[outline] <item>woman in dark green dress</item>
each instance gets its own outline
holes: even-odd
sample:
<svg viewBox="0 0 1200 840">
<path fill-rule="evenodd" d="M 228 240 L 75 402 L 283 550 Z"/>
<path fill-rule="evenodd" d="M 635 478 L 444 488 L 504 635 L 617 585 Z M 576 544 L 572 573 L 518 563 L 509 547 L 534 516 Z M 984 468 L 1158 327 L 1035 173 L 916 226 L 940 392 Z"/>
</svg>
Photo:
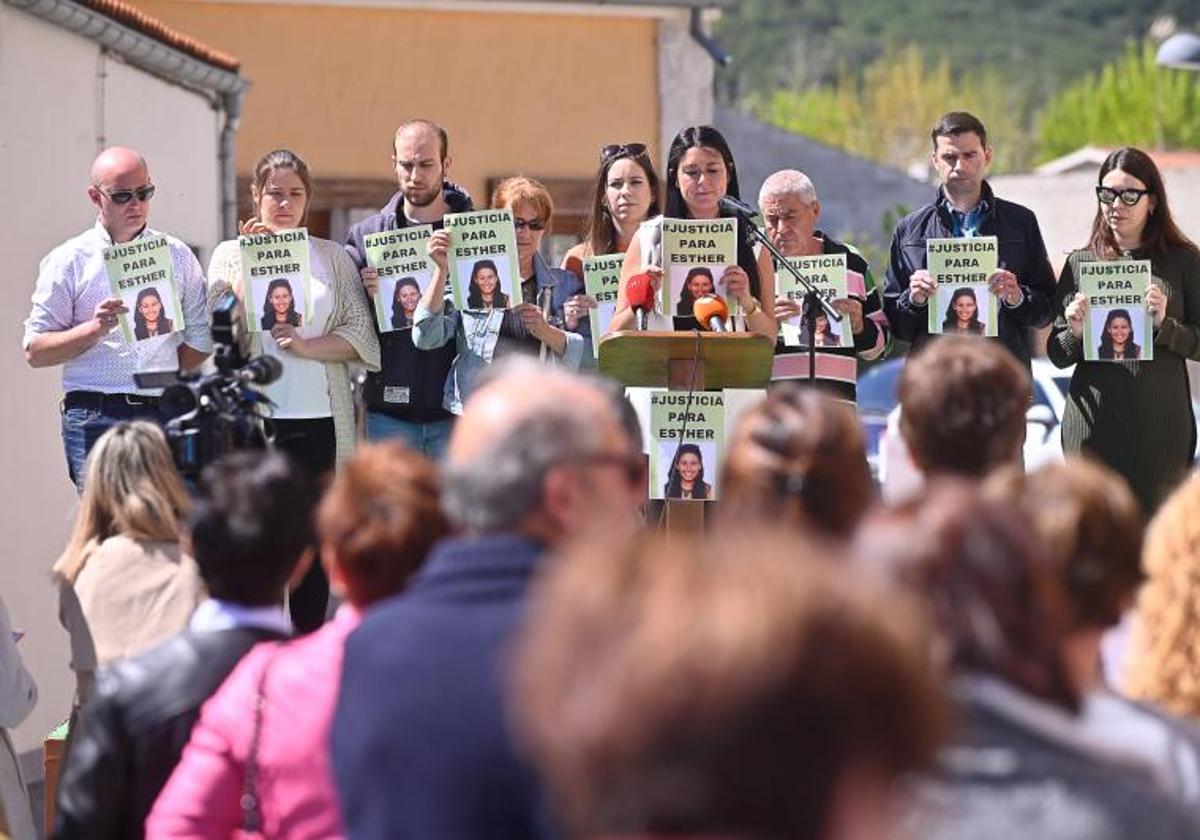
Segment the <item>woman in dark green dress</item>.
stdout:
<svg viewBox="0 0 1200 840">
<path fill-rule="evenodd" d="M 1088 246 L 1070 255 L 1059 279 L 1056 298 L 1059 313 L 1046 347 L 1049 357 L 1059 368 L 1075 364 L 1062 429 L 1064 452 L 1094 455 L 1126 478 L 1148 517 L 1192 464 L 1197 436 L 1185 359 L 1200 359 L 1200 252 L 1171 219 L 1161 174 L 1147 154 L 1129 146 L 1111 153 L 1101 166 L 1097 188 L 1098 205 Z M 1148 288 L 1136 290 L 1144 301 L 1153 336 L 1137 336 L 1140 344 L 1153 344 L 1153 361 L 1084 362 L 1083 326 L 1089 315 L 1087 303 L 1077 287 L 1078 264 L 1088 260 L 1150 259 L 1152 278 Z"/>
</svg>

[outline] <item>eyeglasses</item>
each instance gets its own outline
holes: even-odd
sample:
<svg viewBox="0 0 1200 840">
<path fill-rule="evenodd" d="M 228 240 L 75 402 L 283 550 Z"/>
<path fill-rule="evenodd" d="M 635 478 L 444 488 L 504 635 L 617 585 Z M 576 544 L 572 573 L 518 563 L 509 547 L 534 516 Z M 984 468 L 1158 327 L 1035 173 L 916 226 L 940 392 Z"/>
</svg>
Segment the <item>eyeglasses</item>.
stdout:
<svg viewBox="0 0 1200 840">
<path fill-rule="evenodd" d="M 624 477 L 630 485 L 638 485 L 645 479 L 645 456 L 640 453 L 632 453 L 602 452 L 580 457 L 576 462 L 583 465 L 612 465 L 623 471 Z"/>
<path fill-rule="evenodd" d="M 97 186 L 98 191 L 114 203 L 120 205 L 127 204 L 136 197 L 139 202 L 145 202 L 150 200 L 154 196 L 156 187 L 152 183 L 135 189 L 126 189 L 116 190 L 109 192 Z"/>
<path fill-rule="evenodd" d="M 1116 190 L 1111 188 L 1097 185 L 1095 189 L 1098 200 L 1104 205 L 1112 205 L 1119 199 L 1122 204 L 1130 207 L 1135 206 L 1143 196 L 1151 194 L 1151 190 L 1129 188 L 1121 190 Z"/>
<path fill-rule="evenodd" d="M 618 157 L 628 156 L 629 157 L 634 157 L 642 155 L 646 153 L 647 149 L 646 145 L 639 143 L 631 143 L 627 144 L 613 144 L 605 145 L 601 150 L 601 158 L 602 162 L 607 162 Z"/>
<path fill-rule="evenodd" d="M 527 229 L 533 232 L 539 232 L 545 230 L 546 226 L 546 222 L 536 219 L 525 219 L 516 217 L 513 222 L 515 229 L 518 230 Z"/>
</svg>

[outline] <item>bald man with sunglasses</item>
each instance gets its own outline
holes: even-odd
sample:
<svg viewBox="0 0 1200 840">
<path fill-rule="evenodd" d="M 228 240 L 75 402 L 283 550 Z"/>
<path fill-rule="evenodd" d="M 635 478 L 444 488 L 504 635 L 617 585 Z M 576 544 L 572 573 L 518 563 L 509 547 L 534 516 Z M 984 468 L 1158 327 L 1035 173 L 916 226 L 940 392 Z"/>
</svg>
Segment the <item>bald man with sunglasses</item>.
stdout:
<svg viewBox="0 0 1200 840">
<path fill-rule="evenodd" d="M 105 266 L 105 251 L 112 246 L 161 235 L 146 225 L 155 188 L 145 158 L 134 149 L 115 147 L 102 151 L 92 165 L 87 195 L 97 211 L 97 221 L 90 229 L 57 246 L 42 260 L 23 339 L 25 358 L 32 367 L 63 366 L 62 436 L 71 480 L 82 490 L 87 453 L 105 430 L 121 419 L 157 419 L 160 389 L 137 389 L 132 376 L 137 370 L 196 369 L 212 351 L 204 274 L 192 250 L 182 241 L 167 235 L 175 287 L 180 299 L 186 326 L 180 331 L 128 344 L 117 326 L 127 307 L 112 293 Z"/>
</svg>

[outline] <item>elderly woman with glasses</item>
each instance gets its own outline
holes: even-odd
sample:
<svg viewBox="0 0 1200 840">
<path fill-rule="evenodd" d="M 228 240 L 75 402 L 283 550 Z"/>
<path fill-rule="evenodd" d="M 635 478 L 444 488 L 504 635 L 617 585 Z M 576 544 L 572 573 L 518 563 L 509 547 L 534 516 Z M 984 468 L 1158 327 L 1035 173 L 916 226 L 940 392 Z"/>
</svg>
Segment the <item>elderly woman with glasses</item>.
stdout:
<svg viewBox="0 0 1200 840">
<path fill-rule="evenodd" d="M 434 232 L 429 243 L 429 255 L 435 266 L 434 274 L 414 314 L 413 340 L 418 349 L 431 350 L 455 340 L 458 352 L 445 386 L 444 408 L 460 415 L 480 373 L 495 359 L 521 352 L 575 369 L 592 354 L 588 344 L 591 338 L 582 280 L 570 272 L 549 266 L 538 251 L 553 214 L 553 202 L 546 187 L 532 178 L 517 176 L 503 180 L 493 192 L 491 209 L 508 209 L 512 213 L 517 249 L 519 282 L 510 301 L 496 286 L 484 296 L 482 286 L 463 311 L 445 311 L 444 304 L 445 284 L 448 273 L 447 256 L 452 234 L 448 229 Z"/>
<path fill-rule="evenodd" d="M 1190 466 L 1197 441 L 1185 359 L 1200 360 L 1200 251 L 1177 227 L 1170 214 L 1162 177 L 1148 154 L 1127 146 L 1111 153 L 1101 166 L 1096 190 L 1098 204 L 1088 245 L 1069 256 L 1056 289 L 1059 315 L 1047 344 L 1048 357 L 1059 367 L 1075 365 L 1062 426 L 1064 452 L 1091 454 L 1126 478 L 1147 516 L 1152 513 Z M 1077 290 L 1078 265 L 1088 260 L 1150 260 L 1152 276 L 1149 286 L 1135 291 L 1144 303 L 1153 333 L 1144 337 L 1143 344 L 1154 343 L 1153 361 L 1131 360 L 1084 363 L 1084 324 L 1090 316 L 1085 296 Z"/>
</svg>

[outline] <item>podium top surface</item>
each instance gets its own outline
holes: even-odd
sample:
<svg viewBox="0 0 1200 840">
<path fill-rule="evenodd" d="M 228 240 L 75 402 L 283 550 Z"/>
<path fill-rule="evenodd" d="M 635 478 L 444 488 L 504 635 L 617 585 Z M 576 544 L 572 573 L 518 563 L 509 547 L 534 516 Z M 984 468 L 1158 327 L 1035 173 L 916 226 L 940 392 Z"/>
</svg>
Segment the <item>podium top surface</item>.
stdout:
<svg viewBox="0 0 1200 840">
<path fill-rule="evenodd" d="M 775 344 L 768 338 L 752 333 L 716 333 L 700 331 L 619 331 L 604 337 L 599 343 L 599 368 L 601 373 L 631 387 L 668 387 L 672 363 L 689 363 L 695 358 L 703 363 L 703 387 L 708 389 L 731 388 L 764 388 L 770 380 Z"/>
</svg>

